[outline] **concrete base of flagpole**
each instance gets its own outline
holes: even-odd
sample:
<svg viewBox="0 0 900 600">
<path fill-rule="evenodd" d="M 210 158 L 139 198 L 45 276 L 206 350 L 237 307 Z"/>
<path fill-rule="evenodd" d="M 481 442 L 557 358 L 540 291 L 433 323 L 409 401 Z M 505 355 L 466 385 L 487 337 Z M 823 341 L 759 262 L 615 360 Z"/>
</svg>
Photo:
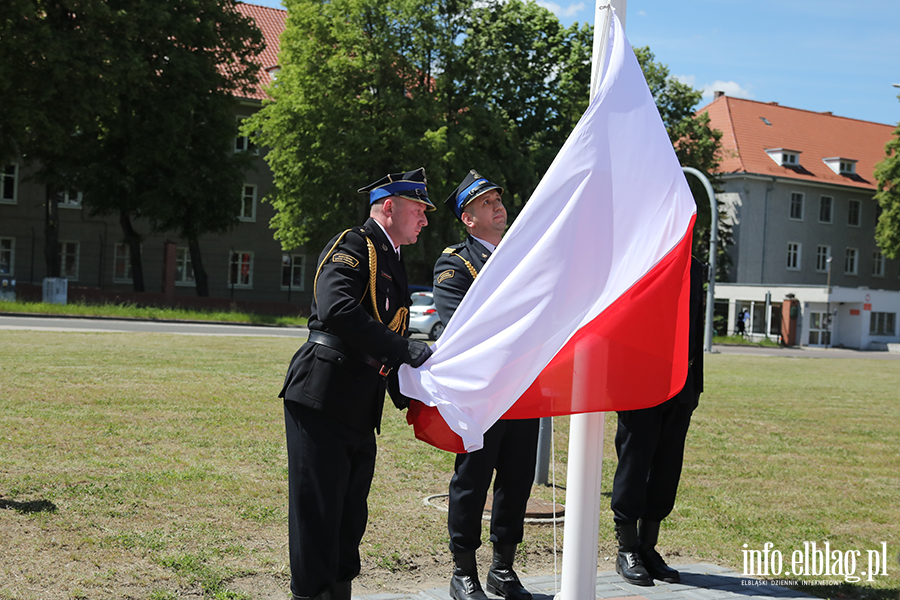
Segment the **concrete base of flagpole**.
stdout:
<svg viewBox="0 0 900 600">
<path fill-rule="evenodd" d="M 566 521 L 564 532 L 563 562 L 560 592 L 555 596 L 556 600 L 582 600 L 595 597 L 597 574 L 597 563 L 601 491 L 602 455 L 605 417 L 604 413 L 586 413 L 572 416 L 570 420 L 569 449 L 569 458 L 567 470 Z"/>
</svg>

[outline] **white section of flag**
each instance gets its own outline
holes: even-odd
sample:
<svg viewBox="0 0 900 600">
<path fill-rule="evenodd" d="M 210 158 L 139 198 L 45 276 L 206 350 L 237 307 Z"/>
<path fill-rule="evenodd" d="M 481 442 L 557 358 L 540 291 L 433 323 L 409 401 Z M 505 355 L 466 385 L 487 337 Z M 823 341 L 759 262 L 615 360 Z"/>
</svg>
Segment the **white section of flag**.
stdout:
<svg viewBox="0 0 900 600">
<path fill-rule="evenodd" d="M 483 433 L 509 409 L 577 330 L 587 324 L 651 270 L 688 232 L 695 204 L 644 77 L 619 22 L 614 17 L 610 39 L 609 60 L 598 93 L 510 230 L 477 278 L 434 348 L 435 352 L 420 370 L 403 365 L 399 370 L 401 392 L 437 408 L 451 429 L 461 437 L 468 452 L 482 447 Z"/>
</svg>

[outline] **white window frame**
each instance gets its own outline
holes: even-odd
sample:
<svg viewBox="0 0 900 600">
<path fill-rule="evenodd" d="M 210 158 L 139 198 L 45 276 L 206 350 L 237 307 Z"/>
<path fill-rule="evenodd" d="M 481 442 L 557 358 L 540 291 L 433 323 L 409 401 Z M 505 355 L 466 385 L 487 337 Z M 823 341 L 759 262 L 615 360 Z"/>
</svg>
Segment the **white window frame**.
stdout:
<svg viewBox="0 0 900 600">
<path fill-rule="evenodd" d="M 113 281 L 116 283 L 132 283 L 133 281 L 132 266 L 130 256 L 130 245 L 123 242 L 119 242 L 114 245 L 113 252 Z M 117 268 L 118 262 L 121 257 L 124 261 L 126 277 L 119 277 L 118 275 Z M 124 250 L 124 257 L 120 252 Z"/>
<path fill-rule="evenodd" d="M 59 240 L 60 270 L 60 276 L 71 281 L 78 281 L 79 277 L 80 259 L 80 242 L 71 240 Z M 74 250 L 74 268 L 67 271 L 67 263 L 66 259 L 70 245 Z"/>
<path fill-rule="evenodd" d="M 800 192 L 791 192 L 789 211 L 789 216 L 790 220 L 803 221 L 803 217 L 805 200 L 805 195 Z M 794 216 L 794 208 L 798 205 L 799 207 L 799 217 Z M 799 204 L 795 204 L 795 199 L 799 199 Z"/>
<path fill-rule="evenodd" d="M 5 166 L 0 171 L 0 204 L 17 204 L 18 182 L 18 163 L 12 163 Z M 12 188 L 11 197 L 7 197 L 4 193 L 8 179 L 12 179 Z"/>
<path fill-rule="evenodd" d="M 857 275 L 858 273 L 859 254 L 858 249 L 848 247 L 845 251 L 845 257 L 844 274 L 849 275 Z"/>
<path fill-rule="evenodd" d="M 306 271 L 305 254 L 284 253 L 282 257 L 281 290 L 305 291 L 305 283 Z M 285 285 L 285 271 L 288 270 L 288 277 L 289 285 Z M 294 282 L 298 279 L 294 275 L 299 273 L 299 284 Z M 293 257 L 293 263 L 289 260 Z"/>
<path fill-rule="evenodd" d="M 848 203 L 847 225 L 851 227 L 860 227 L 862 219 L 862 202 L 859 200 L 850 199 Z M 857 207 L 856 212 L 856 222 L 854 223 L 851 217 L 854 213 L 853 208 L 855 206 Z"/>
<path fill-rule="evenodd" d="M 82 192 L 77 192 L 73 190 L 62 192 L 57 193 L 57 203 L 60 208 L 73 209 L 81 209 L 83 196 Z"/>
<path fill-rule="evenodd" d="M 871 311 L 870 316 L 870 320 L 869 335 L 874 336 L 894 336 L 896 331 L 896 313 L 880 312 Z"/>
<path fill-rule="evenodd" d="M 833 214 L 834 200 L 832 196 L 826 196 L 824 195 L 820 197 L 819 218 L 820 223 L 830 224 L 833 223 Z M 827 219 L 823 219 L 823 211 L 827 204 Z"/>
<path fill-rule="evenodd" d="M 831 255 L 831 251 L 830 246 L 824 245 L 817 246 L 816 263 L 816 272 L 821 273 L 828 273 L 828 259 Z"/>
<path fill-rule="evenodd" d="M 873 253 L 872 276 L 877 277 L 885 277 L 885 260 L 883 254 L 879 251 L 875 250 Z"/>
<path fill-rule="evenodd" d="M 251 251 L 235 250 L 229 253 L 228 274 L 227 282 L 228 288 L 243 289 L 252 289 L 253 285 L 253 279 L 254 253 Z M 237 275 L 237 266 L 247 264 L 247 273 L 240 276 L 240 281 L 233 281 L 233 275 Z"/>
<path fill-rule="evenodd" d="M 249 152 L 255 155 L 259 155 L 259 149 L 253 142 L 249 136 L 243 136 L 239 134 L 235 137 L 234 148 L 234 153 Z M 244 117 L 236 117 L 238 124 L 238 129 L 242 126 L 243 122 L 246 118 Z"/>
<path fill-rule="evenodd" d="M 0 237 L 0 265 L 4 264 L 4 257 L 8 268 L 8 272 L 5 272 L 0 268 L 0 275 L 10 277 L 15 276 L 15 243 L 16 239 L 13 237 Z M 8 248 L 3 247 L 8 242 Z"/>
<path fill-rule="evenodd" d="M 802 244 L 797 242 L 788 242 L 787 257 L 787 270 L 796 271 L 800 271 Z"/>
<path fill-rule="evenodd" d="M 190 251 L 188 247 L 176 247 L 176 254 L 175 277 L 175 285 L 182 287 L 195 287 L 196 283 L 191 261 Z"/>
<path fill-rule="evenodd" d="M 241 210 L 237 220 L 245 222 L 256 222 L 257 193 L 258 187 L 254 184 L 244 183 L 242 187 L 241 196 Z"/>
</svg>

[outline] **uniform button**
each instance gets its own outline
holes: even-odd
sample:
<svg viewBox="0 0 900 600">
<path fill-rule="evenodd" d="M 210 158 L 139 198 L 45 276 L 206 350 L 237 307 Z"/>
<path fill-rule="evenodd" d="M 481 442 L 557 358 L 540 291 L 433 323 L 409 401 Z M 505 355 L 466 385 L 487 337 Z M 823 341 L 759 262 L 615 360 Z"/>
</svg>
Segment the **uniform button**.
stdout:
<svg viewBox="0 0 900 600">
<path fill-rule="evenodd" d="M 381 357 L 380 361 L 383 365 L 384 364 L 388 361 L 387 357 Z"/>
</svg>

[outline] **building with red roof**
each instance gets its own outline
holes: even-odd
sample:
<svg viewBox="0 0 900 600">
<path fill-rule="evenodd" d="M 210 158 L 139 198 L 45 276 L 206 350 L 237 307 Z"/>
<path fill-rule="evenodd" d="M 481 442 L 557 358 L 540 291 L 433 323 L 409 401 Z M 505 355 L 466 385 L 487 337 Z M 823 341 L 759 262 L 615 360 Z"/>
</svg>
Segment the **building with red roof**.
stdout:
<svg viewBox="0 0 900 600">
<path fill-rule="evenodd" d="M 874 239 L 879 207 L 873 196 L 876 191 L 875 165 L 885 157 L 885 144 L 891 139 L 896 126 L 856 120 L 844 117 L 716 94 L 715 100 L 697 112 L 709 114 L 711 126 L 723 132 L 719 174 L 722 192 L 716 197 L 724 203 L 734 234 L 734 246 L 728 249 L 733 262 L 729 284 L 716 284 L 717 300 L 728 301 L 729 332 L 733 330 L 739 313 L 750 312 L 753 334 L 780 334 L 782 301 L 789 294 L 799 301 L 797 342 L 814 346 L 843 345 L 860 348 L 877 347 L 897 341 L 896 313 L 900 311 L 900 262 L 883 257 Z M 767 291 L 771 297 L 768 305 L 764 302 Z"/>
</svg>

